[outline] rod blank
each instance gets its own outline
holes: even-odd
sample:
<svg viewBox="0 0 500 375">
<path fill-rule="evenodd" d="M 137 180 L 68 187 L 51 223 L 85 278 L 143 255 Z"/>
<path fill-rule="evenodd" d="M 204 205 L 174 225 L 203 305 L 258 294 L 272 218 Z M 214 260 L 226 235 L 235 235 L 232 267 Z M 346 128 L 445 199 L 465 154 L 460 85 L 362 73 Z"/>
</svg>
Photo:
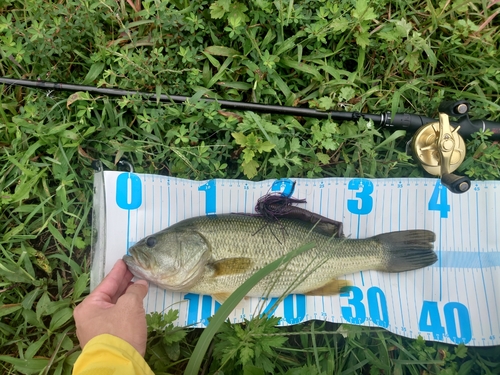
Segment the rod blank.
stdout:
<svg viewBox="0 0 500 375">
<path fill-rule="evenodd" d="M 307 117 L 322 119 L 331 119 L 337 121 L 355 121 L 361 118 L 373 121 L 377 126 L 415 131 L 422 126 L 439 120 L 415 114 L 398 113 L 393 115 L 389 112 L 381 114 L 373 114 L 357 112 L 322 111 L 314 109 L 284 106 L 242 102 L 216 99 L 202 98 L 200 100 L 219 103 L 222 108 L 235 110 L 284 115 Z M 82 91 L 101 95 L 114 96 L 129 96 L 138 95 L 147 100 L 168 103 L 183 104 L 190 98 L 186 96 L 162 94 L 158 96 L 152 93 L 112 88 L 100 88 L 92 86 L 42 81 L 38 81 L 0 77 L 0 83 L 39 89 L 75 92 Z M 471 121 L 467 116 L 463 116 L 458 122 L 452 123 L 453 127 L 460 126 L 458 133 L 466 137 L 479 130 L 489 129 L 494 133 L 491 139 L 500 139 L 500 123 L 482 120 Z"/>
</svg>

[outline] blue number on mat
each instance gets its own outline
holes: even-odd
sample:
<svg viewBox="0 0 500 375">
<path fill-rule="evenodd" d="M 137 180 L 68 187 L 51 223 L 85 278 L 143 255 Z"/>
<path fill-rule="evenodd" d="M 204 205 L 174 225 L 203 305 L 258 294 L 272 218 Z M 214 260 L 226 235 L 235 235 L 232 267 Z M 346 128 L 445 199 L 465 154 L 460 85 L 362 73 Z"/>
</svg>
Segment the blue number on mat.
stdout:
<svg viewBox="0 0 500 375">
<path fill-rule="evenodd" d="M 448 189 L 442 185 L 440 180 L 437 180 L 435 187 L 428 204 L 428 209 L 432 211 L 440 211 L 440 218 L 448 218 L 448 213 L 450 210 L 450 206 L 447 201 L 447 193 Z"/>
<path fill-rule="evenodd" d="M 293 303 L 293 299 L 294 295 L 288 295 L 284 300 L 284 317 L 285 321 L 289 324 L 294 324 L 302 322 L 306 314 L 306 296 L 298 294 L 295 295 L 296 305 L 296 315 L 294 312 Z"/>
<path fill-rule="evenodd" d="M 290 197 L 293 193 L 295 185 L 295 182 L 287 178 L 282 178 L 284 179 L 279 179 L 277 180 L 272 184 L 271 191 L 275 192 L 280 191 L 281 191 L 281 195 L 285 197 Z"/>
<path fill-rule="evenodd" d="M 374 324 L 385 328 L 389 328 L 389 318 L 386 298 L 384 293 L 380 288 L 373 286 L 367 290 L 367 299 L 369 315 Z M 367 318 L 365 305 L 362 301 L 364 297 L 363 292 L 359 287 L 352 286 L 345 292 L 340 294 L 341 297 L 350 297 L 352 292 L 352 297 L 348 299 L 348 303 L 352 306 L 342 306 L 341 309 L 344 319 L 353 324 L 362 324 Z"/>
<path fill-rule="evenodd" d="M 184 299 L 189 301 L 188 308 L 187 325 L 189 325 L 194 324 L 198 322 L 198 315 L 199 299 L 200 295 L 196 294 L 189 293 L 189 294 L 184 295 Z"/>
<path fill-rule="evenodd" d="M 142 183 L 139 177 L 132 173 L 122 173 L 117 177 L 116 184 L 116 202 L 117 206 L 123 209 L 130 210 L 136 209 L 140 207 L 142 203 Z"/>
<path fill-rule="evenodd" d="M 202 296 L 201 317 L 198 321 L 199 303 L 200 295 L 198 294 L 189 293 L 189 294 L 184 295 L 184 299 L 189 301 L 188 307 L 187 320 L 187 325 L 195 324 L 201 321 L 201 323 L 207 325 L 208 323 L 207 319 L 213 315 L 218 309 L 221 305 L 216 300 L 215 305 L 215 311 L 213 311 L 212 306 L 212 297 L 205 295 Z"/>
<path fill-rule="evenodd" d="M 381 289 L 375 286 L 369 288 L 367 292 L 367 296 L 369 312 L 371 318 L 374 324 L 386 328 L 389 326 L 389 321 L 387 305 L 386 299 L 385 295 Z"/>
<path fill-rule="evenodd" d="M 371 195 L 374 189 L 373 183 L 370 180 L 357 178 L 349 181 L 348 188 L 350 190 L 357 190 L 356 195 L 355 195 L 357 199 L 349 199 L 347 202 L 347 207 L 350 212 L 354 214 L 363 215 L 369 214 L 372 210 L 373 206 L 373 199 Z"/>
<path fill-rule="evenodd" d="M 208 324 L 208 318 L 213 315 L 212 314 L 212 297 L 211 297 L 207 295 L 203 295 L 202 298 L 202 305 L 201 318 L 201 322 L 205 324 Z"/>
<path fill-rule="evenodd" d="M 200 191 L 205 191 L 206 203 L 206 207 L 205 211 L 206 215 L 211 215 L 216 213 L 216 181 L 214 180 L 210 180 L 204 184 L 198 187 L 199 192 Z"/>
<path fill-rule="evenodd" d="M 437 302 L 433 301 L 424 301 L 422 307 L 421 314 L 419 320 L 419 330 L 423 332 L 429 332 L 433 334 L 434 339 L 439 340 L 443 340 L 443 336 L 445 332 L 443 325 L 442 325 Z"/>
<path fill-rule="evenodd" d="M 366 310 L 364 305 L 362 302 L 363 297 L 363 293 L 361 289 L 353 286 L 349 287 L 348 291 L 340 294 L 341 297 L 350 297 L 352 293 L 352 297 L 348 299 L 348 303 L 352 306 L 341 306 L 342 315 L 347 322 L 354 324 L 362 324 L 366 319 Z"/>
<path fill-rule="evenodd" d="M 467 307 L 460 303 L 454 302 L 448 302 L 444 307 L 444 313 L 446 324 L 447 331 L 448 335 L 453 342 L 457 344 L 462 343 L 468 343 L 472 338 L 471 324 L 469 314 Z M 458 324 L 455 318 L 455 311 L 457 312 Z M 460 329 L 460 336 L 458 335 L 457 324 Z"/>
<path fill-rule="evenodd" d="M 273 315 L 278 306 L 276 303 L 278 300 L 278 298 L 274 297 L 270 299 L 266 307 L 262 313 L 261 316 L 268 314 L 269 316 Z"/>
</svg>

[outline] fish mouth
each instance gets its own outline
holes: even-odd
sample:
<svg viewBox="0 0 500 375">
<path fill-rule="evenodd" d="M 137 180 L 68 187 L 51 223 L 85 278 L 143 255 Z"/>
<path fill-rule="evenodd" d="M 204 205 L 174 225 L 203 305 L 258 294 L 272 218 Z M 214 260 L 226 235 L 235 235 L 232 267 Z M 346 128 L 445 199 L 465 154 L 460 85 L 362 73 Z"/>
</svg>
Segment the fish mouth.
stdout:
<svg viewBox="0 0 500 375">
<path fill-rule="evenodd" d="M 129 268 L 140 269 L 148 269 L 150 266 L 150 261 L 147 256 L 140 255 L 143 253 L 136 251 L 133 250 L 135 249 L 129 249 L 129 253 L 128 255 L 124 255 L 123 258 L 122 258 Z"/>
<path fill-rule="evenodd" d="M 124 262 L 125 262 L 128 267 L 132 267 L 131 266 L 136 264 L 133 257 L 129 255 L 124 255 L 122 258 Z"/>
<path fill-rule="evenodd" d="M 137 257 L 129 255 L 124 255 L 123 258 L 122 258 L 130 272 L 136 277 L 142 279 L 148 279 L 148 270 L 137 258 Z"/>
</svg>

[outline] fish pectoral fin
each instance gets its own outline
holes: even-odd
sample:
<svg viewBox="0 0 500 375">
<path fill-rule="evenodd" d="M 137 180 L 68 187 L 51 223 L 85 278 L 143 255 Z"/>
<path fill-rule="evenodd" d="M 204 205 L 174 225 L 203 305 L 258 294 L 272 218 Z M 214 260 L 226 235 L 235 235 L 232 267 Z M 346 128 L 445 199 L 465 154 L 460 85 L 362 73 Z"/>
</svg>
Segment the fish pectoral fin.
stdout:
<svg viewBox="0 0 500 375">
<path fill-rule="evenodd" d="M 212 294 L 212 296 L 215 300 L 221 304 L 224 303 L 231 294 L 232 293 L 226 293 L 222 292 L 224 293 L 218 293 Z"/>
<path fill-rule="evenodd" d="M 326 284 L 318 288 L 305 293 L 305 295 L 316 296 L 325 296 L 338 294 L 342 292 L 344 288 L 347 288 L 353 285 L 347 280 L 334 279 Z"/>
<path fill-rule="evenodd" d="M 211 264 L 214 270 L 214 277 L 229 275 L 239 274 L 247 272 L 252 266 L 253 262 L 250 258 L 241 257 L 239 258 L 229 258 L 220 260 L 215 262 Z"/>
</svg>

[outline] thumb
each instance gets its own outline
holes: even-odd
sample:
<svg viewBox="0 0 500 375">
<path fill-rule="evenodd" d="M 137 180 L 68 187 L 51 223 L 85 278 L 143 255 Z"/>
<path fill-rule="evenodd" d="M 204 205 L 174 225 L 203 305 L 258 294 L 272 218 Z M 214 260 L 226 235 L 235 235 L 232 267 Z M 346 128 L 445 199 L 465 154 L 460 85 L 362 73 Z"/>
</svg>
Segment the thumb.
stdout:
<svg viewBox="0 0 500 375">
<path fill-rule="evenodd" d="M 144 280 L 138 280 L 127 288 L 125 295 L 131 296 L 135 296 L 142 301 L 145 297 L 147 295 L 148 289 L 148 282 Z"/>
</svg>

